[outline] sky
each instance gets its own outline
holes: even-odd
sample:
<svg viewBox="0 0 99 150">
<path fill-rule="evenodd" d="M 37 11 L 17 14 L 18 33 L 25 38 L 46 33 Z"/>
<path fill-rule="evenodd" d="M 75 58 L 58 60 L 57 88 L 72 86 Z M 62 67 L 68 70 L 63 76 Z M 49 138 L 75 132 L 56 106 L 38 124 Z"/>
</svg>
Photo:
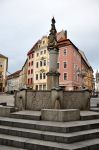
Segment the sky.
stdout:
<svg viewBox="0 0 99 150">
<path fill-rule="evenodd" d="M 85 54 L 89 62 L 95 71 L 99 68 L 99 0 L 0 0 L 0 53 L 8 57 L 9 58 L 9 62 L 8 71 L 11 73 L 21 69 L 27 57 L 27 53 L 35 43 L 38 39 L 42 38 L 43 35 L 48 35 L 51 25 L 51 20 L 53 16 L 55 17 L 56 21 L 56 28 L 58 32 L 62 30 L 67 30 L 68 37 L 80 50 L 84 51 Z"/>
</svg>

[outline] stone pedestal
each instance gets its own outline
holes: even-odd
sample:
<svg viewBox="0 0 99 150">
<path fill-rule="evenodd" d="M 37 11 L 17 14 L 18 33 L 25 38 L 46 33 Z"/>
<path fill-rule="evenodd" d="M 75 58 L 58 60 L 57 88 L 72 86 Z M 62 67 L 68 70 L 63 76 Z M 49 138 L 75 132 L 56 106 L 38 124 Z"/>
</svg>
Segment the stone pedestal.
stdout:
<svg viewBox="0 0 99 150">
<path fill-rule="evenodd" d="M 47 75 L 47 89 L 50 90 L 53 88 L 60 86 L 59 85 L 59 77 L 60 73 L 56 72 L 48 72 Z"/>
<path fill-rule="evenodd" d="M 78 109 L 42 109 L 41 112 L 41 119 L 47 121 L 56 121 L 60 122 L 73 121 L 80 120 L 80 110 Z"/>
<path fill-rule="evenodd" d="M 6 106 L 0 106 L 0 117 L 3 116 L 1 117 L 6 117 L 10 115 L 10 113 L 15 111 L 14 107 Z"/>
</svg>

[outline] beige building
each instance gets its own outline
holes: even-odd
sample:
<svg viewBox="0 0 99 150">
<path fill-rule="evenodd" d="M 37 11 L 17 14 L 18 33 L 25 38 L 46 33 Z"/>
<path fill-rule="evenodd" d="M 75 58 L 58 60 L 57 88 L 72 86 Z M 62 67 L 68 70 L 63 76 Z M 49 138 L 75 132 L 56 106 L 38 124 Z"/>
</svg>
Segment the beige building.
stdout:
<svg viewBox="0 0 99 150">
<path fill-rule="evenodd" d="M 81 58 L 82 73 L 81 71 L 82 75 L 82 83 L 83 81 L 82 86 L 82 87 L 90 90 L 93 91 L 95 87 L 94 88 L 95 84 L 94 86 L 94 81 L 93 70 L 86 57 L 83 51 L 79 50 L 79 51 L 81 55 L 82 60 Z"/>
<path fill-rule="evenodd" d="M 47 78 L 46 73 L 48 72 L 49 68 L 48 62 L 49 58 L 49 53 L 47 49 L 48 44 L 48 40 L 47 36 L 43 36 L 41 40 L 39 42 L 38 40 L 38 45 L 36 49 L 35 48 L 34 61 L 34 71 L 35 69 L 34 74 L 34 80 L 33 89 L 42 90 L 46 90 L 47 88 Z"/>
<path fill-rule="evenodd" d="M 47 89 L 47 78 L 46 73 L 48 72 L 49 66 L 48 68 L 49 64 L 48 66 L 49 53 L 47 49 L 48 44 L 48 40 L 47 36 L 44 36 L 40 39 L 42 40 L 37 41 L 37 42 L 31 49 L 28 53 L 27 56 L 28 56 L 27 61 L 28 65 L 27 76 L 27 88 L 31 88 L 35 90 L 35 89 L 40 90 Z"/>
<path fill-rule="evenodd" d="M 5 56 L 1 54 L 0 55 L 0 92 L 4 92 L 5 91 L 6 83 L 7 72 L 8 66 L 8 58 Z"/>
</svg>

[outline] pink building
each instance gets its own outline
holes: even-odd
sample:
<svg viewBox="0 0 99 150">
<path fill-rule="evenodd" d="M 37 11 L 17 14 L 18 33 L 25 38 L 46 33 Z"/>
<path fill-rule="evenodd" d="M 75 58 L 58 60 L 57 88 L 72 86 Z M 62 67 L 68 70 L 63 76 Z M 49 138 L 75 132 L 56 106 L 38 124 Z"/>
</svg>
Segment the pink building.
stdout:
<svg viewBox="0 0 99 150">
<path fill-rule="evenodd" d="M 65 36 L 59 36 L 59 34 L 61 34 L 61 32 L 59 33 L 58 34 L 57 36 L 61 37 L 59 38 L 58 39 L 59 55 L 58 62 L 59 71 L 61 75 L 60 74 L 59 82 L 60 86 L 64 87 L 66 91 L 67 90 L 76 90 L 80 88 L 81 86 L 81 84 L 82 80 L 80 76 L 78 76 L 78 70 L 81 71 L 81 54 L 79 52 L 78 48 L 68 39 L 67 38 L 66 32 L 62 31 L 63 32 L 65 33 Z"/>
<path fill-rule="evenodd" d="M 34 50 L 33 49 L 35 47 L 32 47 L 32 48 L 28 53 L 27 56 L 28 56 L 27 61 L 28 59 L 28 65 L 27 69 L 28 67 L 27 72 L 27 87 L 32 88 L 33 86 L 33 77 L 34 71 L 33 67 L 34 63 Z"/>
<path fill-rule="evenodd" d="M 70 39 L 67 39 L 67 32 L 62 30 L 62 31 L 57 33 L 57 38 L 59 50 L 58 66 L 58 70 L 60 74 L 59 81 L 59 85 L 65 89 L 66 90 L 77 90 L 83 88 L 87 88 L 92 90 L 92 77 L 93 71 L 85 56 L 83 52 L 78 49 L 71 41 Z M 41 88 L 42 85 L 42 87 L 46 85 L 46 89 L 47 89 L 47 75 L 45 79 L 45 76 L 43 81 L 43 77 L 42 79 L 40 75 L 42 74 L 46 74 L 49 70 L 49 52 L 47 47 L 47 43 L 46 43 L 44 39 L 39 41 L 31 48 L 31 50 L 27 53 L 28 59 L 27 83 L 27 87 L 31 88 L 36 89 L 37 85 L 39 88 L 37 88 L 42 90 L 45 89 L 45 88 Z M 41 69 L 40 62 L 43 61 L 44 61 L 45 59 L 46 63 L 45 66 L 43 62 L 42 67 Z M 86 77 L 84 81 L 84 79 L 83 70 L 87 72 L 86 75 L 87 75 Z M 36 78 L 36 74 L 38 74 L 38 78 Z M 44 45 L 40 46 L 40 43 Z M 38 68 L 36 64 L 36 63 L 38 63 Z M 43 52 L 46 50 L 46 53 Z M 39 54 L 39 56 L 36 55 Z M 48 38 L 47 41 L 48 43 Z M 42 52 L 43 54 L 40 53 Z M 46 44 L 44 44 L 45 42 Z M 43 58 L 44 60 L 42 60 Z M 44 72 L 41 72 L 42 71 Z"/>
</svg>

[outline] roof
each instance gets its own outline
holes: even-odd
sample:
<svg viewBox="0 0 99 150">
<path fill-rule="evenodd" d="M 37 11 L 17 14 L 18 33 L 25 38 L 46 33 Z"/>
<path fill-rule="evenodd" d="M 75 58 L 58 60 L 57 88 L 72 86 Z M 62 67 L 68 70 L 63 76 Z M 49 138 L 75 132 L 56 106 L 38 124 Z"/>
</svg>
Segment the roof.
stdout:
<svg viewBox="0 0 99 150">
<path fill-rule="evenodd" d="M 19 77 L 21 70 L 19 70 L 13 73 L 8 76 L 8 80 L 14 78 Z"/>
<path fill-rule="evenodd" d="M 86 62 L 89 67 L 91 67 L 88 61 L 88 60 L 85 55 L 83 51 L 79 50 L 80 53 L 83 58 Z"/>
<path fill-rule="evenodd" d="M 23 66 L 22 65 L 22 70 L 26 64 L 27 64 L 28 60 L 27 58 Z"/>
<path fill-rule="evenodd" d="M 1 54 L 0 53 L 0 57 L 7 59 L 9 58 L 5 56 Z"/>
<path fill-rule="evenodd" d="M 67 31 L 63 30 L 61 31 L 56 33 L 57 39 L 57 43 L 59 48 L 63 46 L 65 46 L 72 45 L 78 52 L 82 58 L 89 68 L 93 70 L 88 61 L 83 51 L 79 50 L 71 41 L 70 39 L 67 39 Z M 40 40 L 38 40 L 31 49 L 28 53 L 27 55 L 28 55 L 34 52 L 37 45 L 38 44 L 42 41 Z"/>
<path fill-rule="evenodd" d="M 63 30 L 61 31 L 56 33 L 57 39 L 57 41 L 61 41 L 67 39 L 67 31 Z"/>
<path fill-rule="evenodd" d="M 33 54 L 36 47 L 40 41 L 41 40 L 38 40 L 29 51 L 27 54 L 28 55 L 32 54 L 32 52 Z"/>
<path fill-rule="evenodd" d="M 58 43 L 58 47 L 66 46 L 71 45 L 76 49 L 82 58 L 89 68 L 93 71 L 93 70 L 90 64 L 89 64 L 88 60 L 85 55 L 83 51 L 79 50 L 71 41 L 70 39 L 64 39 L 60 41 L 59 39 Z"/>
<path fill-rule="evenodd" d="M 57 39 L 59 41 L 61 41 L 67 38 L 67 31 L 63 30 L 61 31 L 56 33 Z M 39 39 L 33 46 L 29 51 L 27 54 L 28 55 L 32 54 L 33 53 L 34 53 L 36 47 L 40 42 L 41 44 L 41 40 Z M 45 35 L 46 36 L 44 36 L 40 39 L 44 38 L 49 37 Z"/>
</svg>

